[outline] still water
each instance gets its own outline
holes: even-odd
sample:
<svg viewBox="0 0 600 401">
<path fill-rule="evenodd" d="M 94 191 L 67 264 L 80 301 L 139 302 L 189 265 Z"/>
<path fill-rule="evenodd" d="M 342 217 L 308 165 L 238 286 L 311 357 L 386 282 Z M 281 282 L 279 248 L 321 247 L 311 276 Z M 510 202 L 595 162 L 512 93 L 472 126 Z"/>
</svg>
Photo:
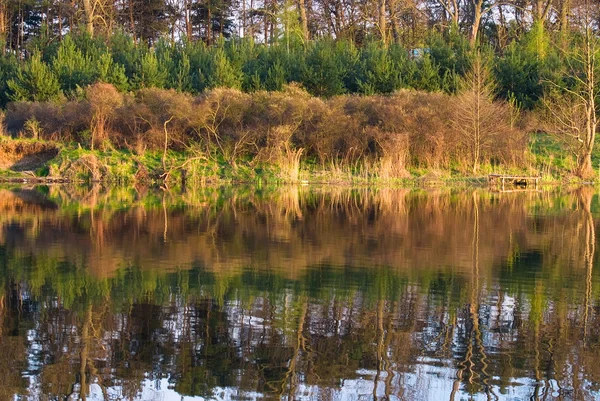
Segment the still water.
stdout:
<svg viewBox="0 0 600 401">
<path fill-rule="evenodd" d="M 600 400 L 600 284 L 596 236 L 600 207 L 597 195 L 591 187 L 558 192 L 493 193 L 483 190 L 348 189 L 301 187 L 270 189 L 214 188 L 182 193 L 142 189 L 48 187 L 0 187 L 0 400 L 379 400 Z"/>
</svg>

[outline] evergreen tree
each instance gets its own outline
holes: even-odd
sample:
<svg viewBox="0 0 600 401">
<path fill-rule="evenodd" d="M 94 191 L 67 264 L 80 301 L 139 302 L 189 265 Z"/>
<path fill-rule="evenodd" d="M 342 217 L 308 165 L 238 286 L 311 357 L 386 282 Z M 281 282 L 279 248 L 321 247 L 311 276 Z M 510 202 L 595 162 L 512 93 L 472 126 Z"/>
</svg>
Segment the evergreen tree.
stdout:
<svg viewBox="0 0 600 401">
<path fill-rule="evenodd" d="M 388 51 L 388 48 L 383 46 L 376 42 L 371 42 L 360 53 L 360 57 L 357 66 L 357 71 L 355 72 L 357 83 L 358 92 L 368 95 L 378 93 L 390 93 L 398 89 L 402 86 L 401 70 L 391 57 Z"/>
<path fill-rule="evenodd" d="M 8 80 L 9 98 L 14 101 L 49 101 L 58 99 L 61 95 L 61 90 L 59 80 L 48 65 L 43 62 L 39 53 L 34 53 L 22 67 L 18 69 L 14 78 Z"/>
<path fill-rule="evenodd" d="M 96 62 L 97 76 L 99 81 L 108 83 L 114 85 L 119 91 L 126 91 L 130 87 L 125 71 L 125 67 L 114 62 L 110 53 L 103 53 Z"/>
<path fill-rule="evenodd" d="M 0 56 L 0 107 L 4 108 L 10 99 L 9 97 L 10 93 L 9 92 L 8 82 L 11 78 L 15 76 L 19 68 L 17 61 L 15 57 L 11 55 L 7 56 Z"/>
<path fill-rule="evenodd" d="M 72 93 L 75 89 L 84 87 L 93 83 L 98 79 L 99 75 L 94 69 L 95 64 L 90 57 L 86 57 L 77 47 L 69 34 L 64 39 L 58 49 L 56 56 L 52 61 L 52 68 L 60 83 L 62 89 L 64 93 Z"/>
<path fill-rule="evenodd" d="M 348 87 L 352 86 L 352 78 L 350 73 L 353 69 L 357 61 L 358 53 L 352 45 L 346 42 L 341 42 L 337 44 L 329 41 L 319 41 L 310 47 L 306 56 L 306 62 L 303 73 L 302 82 L 310 93 L 317 96 L 324 96 L 328 97 L 345 93 Z"/>
<path fill-rule="evenodd" d="M 511 97 L 515 99 L 519 106 L 528 109 L 533 108 L 537 103 L 543 92 L 540 76 L 541 62 L 537 57 L 532 57 L 531 52 L 526 52 L 519 48 L 516 43 L 512 43 L 505 52 L 503 57 L 499 58 L 496 62 L 495 69 L 495 74 L 498 86 L 497 90 L 500 97 L 507 100 Z"/>
<path fill-rule="evenodd" d="M 137 66 L 137 70 L 134 75 L 134 83 L 137 88 L 165 88 L 168 71 L 164 66 L 160 64 L 155 52 L 151 50 L 142 55 Z"/>
<path fill-rule="evenodd" d="M 207 80 L 209 88 L 220 87 L 224 87 L 237 89 L 241 89 L 242 77 L 241 69 L 239 70 L 232 65 L 226 55 L 222 47 L 217 47 L 210 53 L 212 54 L 211 63 Z"/>
</svg>

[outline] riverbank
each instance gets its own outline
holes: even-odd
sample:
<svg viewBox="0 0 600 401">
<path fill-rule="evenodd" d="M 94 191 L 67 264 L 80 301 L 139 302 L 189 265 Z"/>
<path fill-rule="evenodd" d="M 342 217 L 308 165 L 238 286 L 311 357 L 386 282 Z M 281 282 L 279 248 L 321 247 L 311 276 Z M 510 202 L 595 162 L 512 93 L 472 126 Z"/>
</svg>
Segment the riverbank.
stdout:
<svg viewBox="0 0 600 401">
<path fill-rule="evenodd" d="M 31 183 L 92 183 L 97 182 L 119 185 L 136 185 L 178 187 L 196 187 L 214 184 L 276 185 L 294 183 L 305 184 L 361 185 L 414 186 L 450 185 L 455 186 L 487 186 L 487 173 L 507 173 L 521 175 L 541 175 L 541 184 L 582 183 L 577 177 L 566 173 L 561 176 L 542 174 L 523 168 L 501 169 L 483 165 L 481 173 L 472 175 L 449 169 L 409 169 L 400 177 L 383 176 L 380 169 L 373 163 L 358 163 L 347 167 L 339 163 L 320 164 L 310 160 L 299 161 L 291 172 L 289 166 L 262 161 L 243 159 L 228 162 L 221 157 L 208 156 L 196 151 L 148 151 L 138 155 L 130 151 L 117 149 L 95 150 L 85 149 L 77 144 L 60 144 L 55 142 L 26 139 L 4 139 L 0 144 L 0 154 L 2 161 L 0 168 L 0 182 Z"/>
<path fill-rule="evenodd" d="M 0 178 L 4 180 L 34 180 L 42 182 L 104 182 L 128 185 L 138 183 L 166 186 L 199 186 L 211 183 L 321 183 L 411 185 L 426 183 L 485 183 L 487 175 L 493 173 L 542 177 L 542 182 L 581 182 L 572 173 L 578 170 L 576 160 L 560 138 L 544 133 L 536 117 L 521 113 L 507 103 L 499 103 L 490 98 L 478 99 L 444 94 L 402 90 L 386 96 L 339 96 L 327 99 L 314 97 L 298 86 L 290 85 L 281 92 L 244 93 L 229 89 L 215 89 L 196 97 L 171 90 L 145 89 L 132 93 L 121 93 L 109 84 L 96 84 L 86 88 L 83 98 L 53 102 L 12 102 L 2 116 L 0 145 Z M 493 117 L 474 125 L 464 118 L 481 100 Z M 600 157 L 592 152 L 594 166 Z"/>
</svg>

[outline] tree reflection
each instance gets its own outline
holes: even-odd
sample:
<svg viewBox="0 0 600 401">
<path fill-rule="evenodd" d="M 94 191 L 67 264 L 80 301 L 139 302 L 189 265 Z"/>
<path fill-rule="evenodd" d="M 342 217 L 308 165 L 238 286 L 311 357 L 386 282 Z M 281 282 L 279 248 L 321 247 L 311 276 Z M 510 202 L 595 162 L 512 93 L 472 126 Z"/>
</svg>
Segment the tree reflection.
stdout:
<svg viewBox="0 0 600 401">
<path fill-rule="evenodd" d="M 374 399 L 427 399 L 433 397 L 455 400 L 477 395 L 488 397 L 590 399 L 598 396 L 600 344 L 599 291 L 597 275 L 594 271 L 596 240 L 594 214 L 598 201 L 591 187 L 564 194 L 493 194 L 483 191 L 455 191 L 359 190 L 328 192 L 315 189 L 288 188 L 270 193 L 186 192 L 187 201 L 162 195 L 122 193 L 107 195 L 99 189 L 73 200 L 59 189 L 49 188 L 45 198 L 7 190 L 0 192 L 0 205 L 7 213 L 0 217 L 0 349 L 5 357 L 0 364 L 0 399 L 22 394 L 22 399 L 80 397 L 137 399 L 150 382 L 182 395 L 212 397 L 234 390 L 241 397 L 259 394 L 284 400 L 343 398 L 348 391 Z M 125 198 L 131 206 L 120 206 Z"/>
</svg>

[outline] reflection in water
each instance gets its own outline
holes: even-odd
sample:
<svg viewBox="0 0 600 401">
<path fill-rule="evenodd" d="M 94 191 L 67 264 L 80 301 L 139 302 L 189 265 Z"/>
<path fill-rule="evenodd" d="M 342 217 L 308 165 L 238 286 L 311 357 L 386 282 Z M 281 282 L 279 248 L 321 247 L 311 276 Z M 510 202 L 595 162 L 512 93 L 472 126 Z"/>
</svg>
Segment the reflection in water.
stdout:
<svg viewBox="0 0 600 401">
<path fill-rule="evenodd" d="M 484 399 L 592 399 L 600 397 L 600 329 L 595 223 L 598 199 L 590 187 L 567 193 L 492 193 L 485 191 L 343 190 L 288 187 L 270 191 L 218 188 L 178 195 L 121 189 L 42 187 L 0 190 L 0 399 L 179 400 L 182 396 L 224 399 L 368 399 L 441 400 Z"/>
</svg>

